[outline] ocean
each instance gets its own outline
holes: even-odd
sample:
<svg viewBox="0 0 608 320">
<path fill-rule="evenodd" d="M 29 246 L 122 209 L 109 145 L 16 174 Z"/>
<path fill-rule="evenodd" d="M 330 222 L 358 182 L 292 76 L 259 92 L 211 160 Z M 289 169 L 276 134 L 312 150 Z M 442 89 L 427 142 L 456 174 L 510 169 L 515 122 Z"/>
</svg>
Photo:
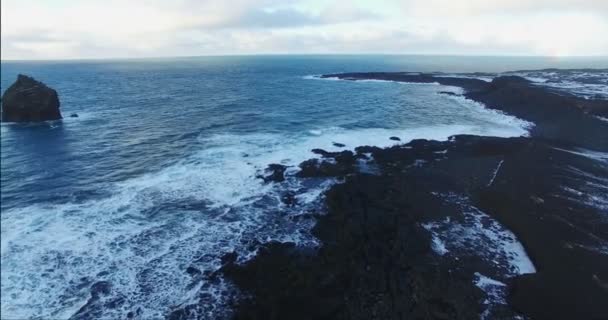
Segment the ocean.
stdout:
<svg viewBox="0 0 608 320">
<path fill-rule="evenodd" d="M 385 71 L 436 72 L 491 80 L 499 72 L 553 68 L 596 68 L 600 71 L 579 70 L 568 73 L 517 71 L 539 84 L 586 97 L 608 97 L 608 58 L 480 57 L 433 56 L 243 56 L 91 61 L 1 62 L 1 91 L 5 91 L 20 73 L 30 75 L 58 91 L 64 120 L 37 124 L 1 124 L 1 314 L 8 319 L 68 319 L 86 304 L 94 284 L 102 283 L 111 289 L 90 315 L 97 319 L 117 319 L 135 311 L 141 319 L 163 318 L 174 309 L 202 299 L 208 302 L 202 314 L 211 319 L 226 316 L 234 289 L 226 280 L 208 281 L 207 275 L 220 268 L 222 255 L 235 251 L 242 262 L 255 254 L 256 244 L 273 240 L 294 242 L 306 246 L 320 245 L 310 233 L 313 221 L 299 217 L 320 209 L 323 191 L 338 181 L 327 179 L 298 180 L 290 178 L 301 161 L 318 156 L 309 151 L 314 148 L 336 151 L 363 145 L 389 146 L 399 142 L 388 139 L 394 135 L 404 141 L 419 138 L 444 140 L 457 133 L 506 137 L 526 135 L 531 123 L 494 111 L 463 97 L 438 94 L 442 91 L 460 92 L 458 88 L 432 84 L 416 84 L 374 81 L 342 81 L 318 78 L 319 74 L 346 72 Z M 271 162 L 289 166 L 286 182 L 266 184 L 258 177 Z M 297 206 L 286 206 L 280 199 L 287 190 L 296 196 Z"/>
</svg>

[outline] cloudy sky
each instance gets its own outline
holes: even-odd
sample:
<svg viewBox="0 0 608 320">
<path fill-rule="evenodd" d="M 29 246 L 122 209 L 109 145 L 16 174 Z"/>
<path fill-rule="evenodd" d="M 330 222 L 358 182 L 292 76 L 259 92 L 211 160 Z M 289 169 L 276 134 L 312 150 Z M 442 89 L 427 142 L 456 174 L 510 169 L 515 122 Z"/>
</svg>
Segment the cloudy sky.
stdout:
<svg viewBox="0 0 608 320">
<path fill-rule="evenodd" d="M 530 55 L 608 55 L 608 0 L 359 0 L 347 1 L 325 0 L 49 0 L 1 0 L 1 59 L 52 59 L 181 56 L 237 54 L 343 53 Z"/>
</svg>

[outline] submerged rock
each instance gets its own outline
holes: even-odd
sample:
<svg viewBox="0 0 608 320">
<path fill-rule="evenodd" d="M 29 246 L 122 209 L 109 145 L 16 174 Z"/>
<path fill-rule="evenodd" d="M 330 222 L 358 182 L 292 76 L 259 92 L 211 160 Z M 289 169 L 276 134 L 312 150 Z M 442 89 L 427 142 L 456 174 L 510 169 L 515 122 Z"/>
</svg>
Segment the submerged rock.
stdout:
<svg viewBox="0 0 608 320">
<path fill-rule="evenodd" d="M 60 104 L 57 92 L 53 89 L 38 81 L 31 77 L 19 74 L 16 82 L 7 89 L 2 98 L 2 122 L 35 122 L 51 120 L 57 120 L 62 118 L 59 110 Z"/>
<path fill-rule="evenodd" d="M 287 191 L 281 195 L 281 202 L 286 205 L 290 207 L 297 205 L 297 200 L 295 192 L 291 191 Z"/>
<path fill-rule="evenodd" d="M 284 174 L 287 168 L 286 166 L 279 164 L 271 164 L 266 168 L 265 172 L 270 174 L 263 176 L 265 175 L 260 175 L 257 177 L 263 179 L 265 183 L 274 182 L 281 182 L 285 180 Z"/>
</svg>

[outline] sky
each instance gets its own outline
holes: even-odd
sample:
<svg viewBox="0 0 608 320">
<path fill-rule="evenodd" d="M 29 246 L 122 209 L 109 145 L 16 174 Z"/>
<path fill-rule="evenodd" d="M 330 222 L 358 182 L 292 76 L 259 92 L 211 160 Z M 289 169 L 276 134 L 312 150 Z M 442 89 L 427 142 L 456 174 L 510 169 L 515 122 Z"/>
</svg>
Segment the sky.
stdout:
<svg viewBox="0 0 608 320">
<path fill-rule="evenodd" d="M 542 55 L 547 56 L 608 55 L 608 0 L 358 0 L 347 1 L 325 0 L 1 0 L 1 60 L 126 58 L 214 55 L 349 53 L 484 55 Z"/>
</svg>

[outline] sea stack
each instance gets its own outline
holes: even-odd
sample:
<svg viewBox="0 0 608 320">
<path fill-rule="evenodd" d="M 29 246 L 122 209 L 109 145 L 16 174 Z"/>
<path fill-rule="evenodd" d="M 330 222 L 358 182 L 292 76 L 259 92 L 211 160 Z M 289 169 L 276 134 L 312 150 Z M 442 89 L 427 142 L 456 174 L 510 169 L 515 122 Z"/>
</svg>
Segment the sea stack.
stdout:
<svg viewBox="0 0 608 320">
<path fill-rule="evenodd" d="M 57 92 L 53 89 L 29 76 L 19 74 L 15 83 L 7 89 L 2 98 L 2 122 L 34 122 L 63 119 L 59 109 L 60 104 Z"/>
</svg>

